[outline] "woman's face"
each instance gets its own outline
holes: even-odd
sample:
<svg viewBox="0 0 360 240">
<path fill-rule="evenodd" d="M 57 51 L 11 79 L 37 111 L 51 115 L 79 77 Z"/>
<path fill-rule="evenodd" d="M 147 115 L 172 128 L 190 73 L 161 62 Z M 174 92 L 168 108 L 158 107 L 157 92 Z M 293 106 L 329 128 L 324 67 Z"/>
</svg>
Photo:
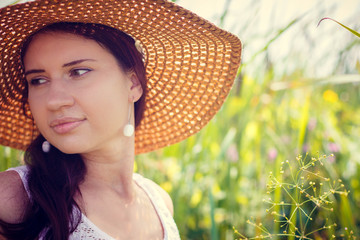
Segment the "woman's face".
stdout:
<svg viewBox="0 0 360 240">
<path fill-rule="evenodd" d="M 88 153 L 111 149 L 117 146 L 122 146 L 124 141 L 128 141 L 122 134 L 123 128 L 128 120 L 129 106 L 141 96 L 134 94 L 137 79 L 135 74 L 124 72 L 113 55 L 94 41 L 76 35 L 58 32 L 60 33 L 43 33 L 35 36 L 30 44 L 24 57 L 25 74 L 28 85 L 28 99 L 31 111 L 37 126 L 42 135 L 53 145 L 65 153 Z"/>
</svg>

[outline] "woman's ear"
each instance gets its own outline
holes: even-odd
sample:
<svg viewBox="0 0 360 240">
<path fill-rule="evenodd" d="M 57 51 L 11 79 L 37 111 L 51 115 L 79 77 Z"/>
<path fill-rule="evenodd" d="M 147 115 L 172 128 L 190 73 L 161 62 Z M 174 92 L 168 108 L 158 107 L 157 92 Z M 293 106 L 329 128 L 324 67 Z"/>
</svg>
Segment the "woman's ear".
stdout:
<svg viewBox="0 0 360 240">
<path fill-rule="evenodd" d="M 129 76 L 131 83 L 129 97 L 129 102 L 135 102 L 139 100 L 143 93 L 143 90 L 139 80 L 137 76 L 134 72 L 131 72 Z"/>
</svg>

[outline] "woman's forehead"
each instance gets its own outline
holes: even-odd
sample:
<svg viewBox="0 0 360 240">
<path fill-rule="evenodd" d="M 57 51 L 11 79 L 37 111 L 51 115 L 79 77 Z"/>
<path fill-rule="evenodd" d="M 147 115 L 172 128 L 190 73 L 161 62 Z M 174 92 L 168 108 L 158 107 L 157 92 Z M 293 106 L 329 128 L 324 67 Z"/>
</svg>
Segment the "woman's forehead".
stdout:
<svg viewBox="0 0 360 240">
<path fill-rule="evenodd" d="M 25 73 L 33 72 L 37 70 L 41 70 L 45 73 L 54 73 L 76 66 L 83 65 L 89 67 L 101 67 L 110 66 L 114 68 L 120 69 L 123 74 L 125 71 L 118 63 L 117 59 L 112 54 L 97 43 L 96 41 L 88 39 L 72 34 L 55 33 L 53 34 L 42 34 L 33 39 L 28 48 L 23 60 Z"/>
<path fill-rule="evenodd" d="M 43 32 L 35 35 L 31 40 L 27 48 L 24 53 L 24 61 L 30 56 L 39 56 L 40 54 L 45 55 L 49 55 L 49 57 L 56 57 L 63 56 L 67 54 L 73 55 L 80 54 L 91 55 L 98 54 L 102 52 L 110 53 L 94 40 L 83 37 L 83 36 L 71 33 L 59 32 Z"/>
<path fill-rule="evenodd" d="M 30 46 L 35 42 L 41 41 L 39 42 L 43 43 L 41 44 L 50 42 L 50 41 L 58 43 L 58 44 L 67 41 L 71 41 L 75 43 L 78 42 L 84 43 L 86 42 L 90 42 L 97 43 L 96 41 L 85 37 L 78 34 L 65 32 L 61 31 L 47 31 L 45 32 L 40 32 L 34 35 L 31 39 L 29 43 L 29 47 Z"/>
</svg>

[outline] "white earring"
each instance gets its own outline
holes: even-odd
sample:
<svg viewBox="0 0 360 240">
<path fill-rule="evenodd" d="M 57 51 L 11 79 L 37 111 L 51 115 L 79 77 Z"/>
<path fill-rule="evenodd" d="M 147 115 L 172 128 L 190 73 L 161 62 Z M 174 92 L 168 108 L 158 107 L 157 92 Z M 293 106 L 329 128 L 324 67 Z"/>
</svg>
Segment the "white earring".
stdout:
<svg viewBox="0 0 360 240">
<path fill-rule="evenodd" d="M 124 136 L 129 137 L 131 137 L 134 133 L 134 126 L 130 123 L 131 115 L 131 103 L 129 106 L 128 121 L 128 122 L 125 126 L 123 130 L 123 132 Z"/>
<path fill-rule="evenodd" d="M 45 140 L 42 144 L 42 150 L 43 152 L 47 153 L 51 150 L 50 149 L 51 146 L 49 142 Z"/>
</svg>

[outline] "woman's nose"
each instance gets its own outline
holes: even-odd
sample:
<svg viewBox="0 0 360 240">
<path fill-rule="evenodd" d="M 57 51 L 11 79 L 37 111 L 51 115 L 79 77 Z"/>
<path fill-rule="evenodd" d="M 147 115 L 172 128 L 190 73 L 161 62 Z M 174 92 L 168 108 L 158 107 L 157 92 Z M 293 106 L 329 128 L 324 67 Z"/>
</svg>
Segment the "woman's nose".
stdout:
<svg viewBox="0 0 360 240">
<path fill-rule="evenodd" d="M 55 80 L 50 83 L 47 99 L 47 103 L 46 103 L 49 110 L 53 111 L 57 111 L 62 109 L 63 108 L 72 106 L 74 104 L 74 100 L 71 89 L 61 80 Z"/>
</svg>

